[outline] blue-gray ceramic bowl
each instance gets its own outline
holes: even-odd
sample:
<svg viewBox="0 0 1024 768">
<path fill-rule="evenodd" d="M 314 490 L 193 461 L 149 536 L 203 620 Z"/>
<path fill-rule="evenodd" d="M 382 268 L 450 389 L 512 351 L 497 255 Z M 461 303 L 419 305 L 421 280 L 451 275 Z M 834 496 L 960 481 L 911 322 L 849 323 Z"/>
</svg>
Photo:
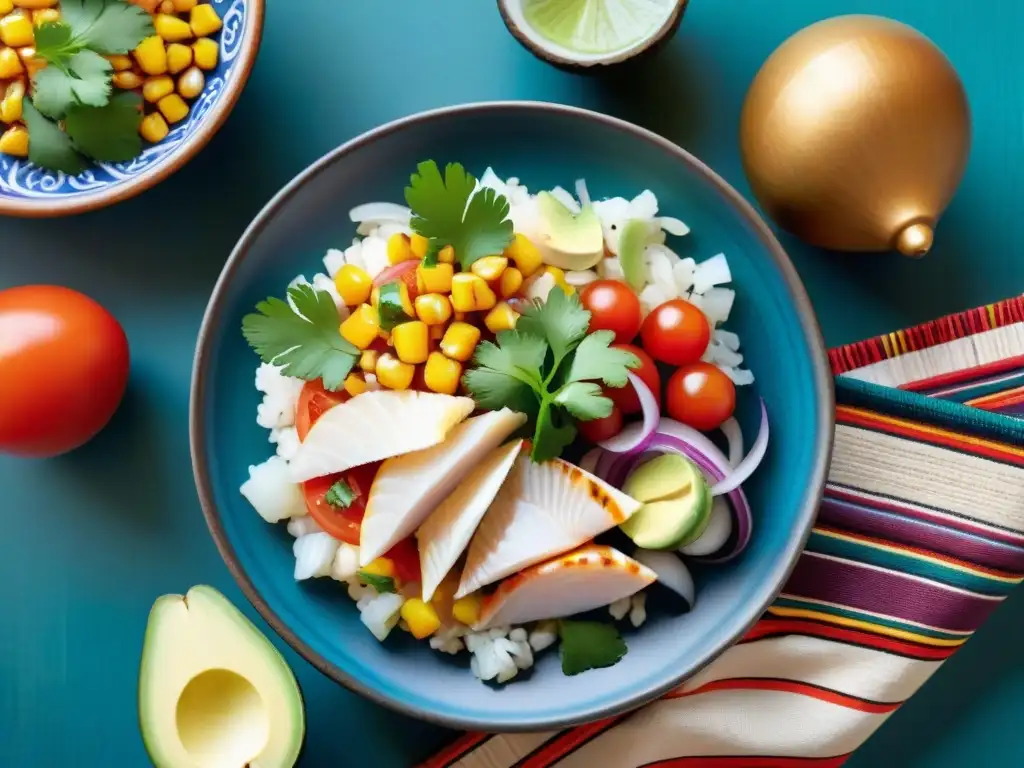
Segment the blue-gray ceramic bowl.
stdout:
<svg viewBox="0 0 1024 768">
<path fill-rule="evenodd" d="M 191 401 L 191 441 L 196 480 L 208 524 L 224 559 L 252 603 L 285 640 L 326 675 L 386 706 L 449 726 L 492 731 L 556 728 L 612 715 L 648 702 L 698 671 L 743 635 L 777 594 L 803 546 L 820 498 L 832 441 L 833 395 L 820 333 L 805 291 L 783 250 L 754 210 L 718 176 L 683 150 L 650 132 L 616 119 L 570 107 L 536 103 L 491 103 L 456 107 L 422 114 L 378 128 L 331 152 L 293 180 L 256 218 L 231 255 L 212 295 L 198 340 Z M 518 176 L 531 188 L 550 188 L 585 176 L 593 196 L 633 195 L 648 187 L 656 193 L 663 210 L 688 222 L 693 233 L 677 244 L 683 254 L 707 257 L 723 250 L 728 255 L 739 297 L 730 326 L 741 335 L 747 360 L 769 409 L 773 433 L 767 458 L 747 486 L 755 517 L 754 536 L 744 555 L 727 565 L 699 570 L 697 607 L 688 615 L 654 618 L 627 638 L 629 652 L 617 666 L 568 678 L 561 674 L 557 653 L 542 654 L 531 676 L 499 689 L 482 684 L 471 675 L 465 658 L 452 660 L 399 632 L 382 645 L 361 625 L 356 608 L 335 581 L 294 582 L 291 542 L 283 527 L 266 525 L 238 493 L 250 465 L 265 460 L 272 448 L 254 419 L 258 396 L 252 384 L 257 360 L 240 333 L 241 318 L 262 298 L 280 294 L 297 273 L 314 274 L 326 249 L 350 242 L 354 230 L 344 213 L 355 204 L 377 200 L 401 201 L 404 186 L 418 161 L 459 161 L 478 174 L 491 164 L 501 177 Z M 756 404 L 752 395 L 743 402 L 739 416 L 748 435 L 756 431 Z"/>
<path fill-rule="evenodd" d="M 173 128 L 164 140 L 154 145 L 147 145 L 140 156 L 126 163 L 96 163 L 76 176 L 45 170 L 23 159 L 0 154 L 0 215 L 27 217 L 45 217 L 71 215 L 105 207 L 137 195 L 161 181 L 182 167 L 205 146 L 227 118 L 244 88 L 260 46 L 266 0 L 203 0 L 212 4 L 224 23 L 218 35 L 219 53 L 216 69 L 206 72 L 205 88 L 192 104 L 188 117 Z"/>
</svg>

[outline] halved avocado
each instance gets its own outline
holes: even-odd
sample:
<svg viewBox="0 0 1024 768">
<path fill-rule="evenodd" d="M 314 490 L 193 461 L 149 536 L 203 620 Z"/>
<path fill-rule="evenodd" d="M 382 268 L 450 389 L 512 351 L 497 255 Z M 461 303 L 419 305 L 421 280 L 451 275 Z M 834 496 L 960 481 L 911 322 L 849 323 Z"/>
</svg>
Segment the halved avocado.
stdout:
<svg viewBox="0 0 1024 768">
<path fill-rule="evenodd" d="M 688 544 L 700 537 L 707 527 L 713 502 L 708 484 L 699 468 L 686 458 L 673 454 L 665 454 L 643 464 L 632 473 L 623 485 L 623 492 L 642 503 L 642 507 L 619 528 L 639 547 L 652 550 L 671 550 Z"/>
<path fill-rule="evenodd" d="M 289 768 L 298 760 L 305 734 L 304 708 L 298 685 L 282 655 L 253 624 L 218 591 L 208 586 L 195 586 L 185 595 L 166 595 L 158 598 L 151 610 L 145 636 L 139 680 L 139 710 L 142 739 L 156 768 Z"/>
<path fill-rule="evenodd" d="M 663 0 L 664 12 L 654 16 L 649 23 L 620 36 L 607 35 L 600 40 L 587 41 L 581 46 L 574 31 L 583 30 L 590 32 L 603 28 L 593 18 L 607 5 L 619 6 L 618 13 L 603 13 L 604 18 L 636 19 L 637 8 L 650 9 L 657 6 L 649 0 L 639 3 L 629 0 L 498 0 L 499 10 L 508 29 L 528 51 L 557 67 L 571 71 L 593 71 L 652 52 L 671 39 L 681 22 L 688 0 Z"/>
<path fill-rule="evenodd" d="M 584 207 L 580 213 L 575 215 L 562 203 L 549 192 L 543 191 L 537 195 L 537 203 L 542 222 L 542 232 L 536 244 L 542 249 L 545 263 L 569 271 L 579 271 L 589 269 L 598 263 L 604 255 L 604 239 L 601 221 L 592 207 Z"/>
</svg>

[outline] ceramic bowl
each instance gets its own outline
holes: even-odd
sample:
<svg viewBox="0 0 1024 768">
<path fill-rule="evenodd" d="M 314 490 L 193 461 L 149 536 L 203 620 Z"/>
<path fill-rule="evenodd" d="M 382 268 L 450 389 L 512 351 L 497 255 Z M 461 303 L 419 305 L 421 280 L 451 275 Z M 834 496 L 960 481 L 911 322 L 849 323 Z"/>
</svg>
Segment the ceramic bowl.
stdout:
<svg viewBox="0 0 1024 768">
<path fill-rule="evenodd" d="M 245 86 L 260 46 L 266 0 L 205 0 L 213 5 L 224 24 L 218 35 L 220 50 L 216 69 L 206 72 L 206 88 L 194 101 L 186 120 L 176 125 L 161 143 L 146 146 L 142 154 L 129 162 L 116 164 L 96 163 L 77 176 L 42 169 L 27 160 L 0 154 L 0 215 L 27 217 L 63 216 L 99 209 L 132 197 L 153 186 L 181 168 L 204 147 L 225 121 Z"/>
<path fill-rule="evenodd" d="M 196 481 L 204 512 L 219 550 L 249 599 L 278 634 L 323 673 L 380 704 L 448 726 L 490 731 L 558 728 L 607 716 L 647 703 L 695 673 L 743 635 L 776 596 L 803 546 L 821 494 L 832 441 L 833 397 L 821 336 L 804 288 L 782 248 L 748 203 L 700 161 L 661 137 L 620 120 L 565 106 L 535 103 L 489 103 L 455 107 L 418 115 L 376 129 L 325 155 L 285 187 L 254 220 L 232 253 L 214 289 L 199 336 L 191 395 L 191 442 Z M 530 676 L 501 688 L 484 685 L 469 672 L 467 656 L 452 659 L 397 631 L 383 646 L 367 631 L 341 585 L 329 580 L 294 582 L 291 540 L 283 527 L 265 524 L 238 492 L 250 465 L 266 460 L 274 448 L 254 419 L 259 398 L 253 384 L 257 360 L 240 333 L 241 318 L 266 296 L 280 296 L 296 274 L 314 275 L 327 248 L 349 244 L 355 229 L 342 212 L 363 201 L 398 200 L 418 161 L 432 158 L 440 162 L 459 161 L 478 174 L 491 164 L 501 177 L 517 176 L 532 189 L 567 185 L 584 176 L 594 197 L 633 195 L 648 187 L 656 193 L 663 211 L 687 221 L 693 233 L 676 243 L 682 254 L 705 258 L 722 251 L 728 255 L 739 296 L 729 327 L 741 334 L 745 355 L 772 419 L 772 443 L 766 460 L 747 486 L 755 517 L 754 538 L 745 553 L 729 565 L 697 569 L 698 594 L 695 610 L 683 616 L 656 616 L 627 637 L 629 652 L 618 665 L 569 678 L 562 676 L 557 652 L 542 654 Z M 737 413 L 748 435 L 756 432 L 757 404 L 751 393 Z"/>
</svg>

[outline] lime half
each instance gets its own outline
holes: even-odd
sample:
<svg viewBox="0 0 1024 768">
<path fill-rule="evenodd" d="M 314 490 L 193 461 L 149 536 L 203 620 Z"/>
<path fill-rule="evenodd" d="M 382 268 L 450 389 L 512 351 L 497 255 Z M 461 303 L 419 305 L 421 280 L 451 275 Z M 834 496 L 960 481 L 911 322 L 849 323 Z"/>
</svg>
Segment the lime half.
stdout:
<svg viewBox="0 0 1024 768">
<path fill-rule="evenodd" d="M 616 63 L 637 55 L 674 32 L 685 8 L 686 0 L 498 0 L 507 26 L 521 42 L 538 56 L 554 63 L 573 66 L 587 66 Z"/>
</svg>

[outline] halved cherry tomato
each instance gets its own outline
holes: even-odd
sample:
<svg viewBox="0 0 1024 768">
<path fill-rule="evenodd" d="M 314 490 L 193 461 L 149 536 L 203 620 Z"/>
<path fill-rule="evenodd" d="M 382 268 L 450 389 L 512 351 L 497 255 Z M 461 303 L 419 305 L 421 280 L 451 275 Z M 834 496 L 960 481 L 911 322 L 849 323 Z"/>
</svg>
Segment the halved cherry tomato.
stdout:
<svg viewBox="0 0 1024 768">
<path fill-rule="evenodd" d="M 623 415 L 618 406 L 613 406 L 612 412 L 608 417 L 587 421 L 579 421 L 577 425 L 579 433 L 590 442 L 596 444 L 615 436 L 623 430 Z"/>
<path fill-rule="evenodd" d="M 642 344 L 646 351 L 655 359 L 668 364 L 678 366 L 697 362 L 705 352 L 710 339 L 710 327 L 702 311 L 694 305 L 682 299 L 672 299 L 658 306 L 644 319 L 641 329 Z"/>
<path fill-rule="evenodd" d="M 348 393 L 343 390 L 333 392 L 325 390 L 321 379 L 305 382 L 299 398 L 296 413 L 295 425 L 299 440 L 303 442 L 312 426 L 324 412 L 350 399 Z"/>
<path fill-rule="evenodd" d="M 373 286 L 381 286 L 399 280 L 405 283 L 410 296 L 410 300 L 414 300 L 418 294 L 416 269 L 421 262 L 417 260 L 408 260 L 389 267 L 381 271 L 373 280 Z"/>
<path fill-rule="evenodd" d="M 302 484 L 302 488 L 308 513 L 324 531 L 339 540 L 358 546 L 360 542 L 360 530 L 370 489 L 381 462 L 375 462 L 350 469 L 345 472 L 309 480 Z M 326 501 L 326 495 L 332 486 L 339 480 L 343 480 L 356 495 L 348 507 L 335 506 Z"/>
<path fill-rule="evenodd" d="M 661 401 L 661 386 L 660 375 L 656 365 L 653 360 L 642 348 L 629 344 L 613 344 L 612 347 L 624 350 L 634 354 L 641 360 L 641 367 L 630 370 L 641 379 L 650 389 L 660 407 Z M 638 396 L 632 384 L 628 382 L 623 388 L 604 387 L 604 394 L 611 399 L 624 415 L 639 413 L 642 409 Z"/>
<path fill-rule="evenodd" d="M 415 538 L 411 536 L 397 543 L 385 556 L 394 564 L 395 574 L 399 580 L 406 583 L 421 581 L 421 568 L 418 548 Z"/>
<path fill-rule="evenodd" d="M 615 341 L 619 343 L 629 343 L 635 338 L 641 327 L 642 318 L 641 307 L 638 297 L 627 284 L 614 280 L 597 280 L 586 285 L 580 292 L 580 299 L 583 307 L 591 313 L 590 330 L 609 330 L 615 333 Z"/>
<path fill-rule="evenodd" d="M 669 379 L 666 392 L 667 410 L 671 417 L 698 430 L 707 431 L 717 428 L 732 415 L 735 409 L 736 397 L 735 386 L 729 377 L 717 367 L 708 363 L 698 362 L 679 368 Z"/>
</svg>

